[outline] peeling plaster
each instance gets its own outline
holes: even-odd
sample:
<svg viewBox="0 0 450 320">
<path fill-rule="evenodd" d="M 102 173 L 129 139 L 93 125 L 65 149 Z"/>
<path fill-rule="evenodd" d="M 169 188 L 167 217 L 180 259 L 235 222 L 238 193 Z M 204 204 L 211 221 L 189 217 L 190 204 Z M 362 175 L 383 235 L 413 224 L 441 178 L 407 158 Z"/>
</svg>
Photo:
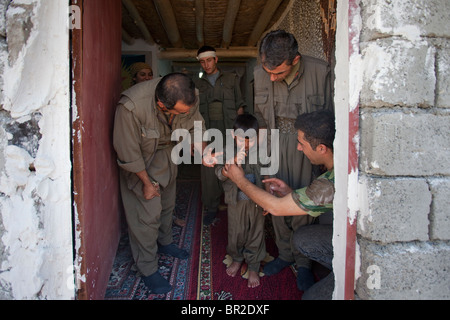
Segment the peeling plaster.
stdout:
<svg viewBox="0 0 450 320">
<path fill-rule="evenodd" d="M 70 116 L 69 78 L 70 74 L 67 18 L 67 3 L 56 1 L 19 0 L 10 4 L 6 16 L 6 29 L 8 40 L 8 56 L 0 58 L 10 60 L 5 65 L 3 76 L 4 83 L 2 88 L 3 122 L 9 122 L 1 136 L 0 159 L 4 159 L 4 164 L 0 169 L 0 213 L 2 222 L 0 280 L 2 290 L 8 293 L 3 295 L 15 299 L 74 299 L 74 289 L 69 284 L 74 282 L 73 272 L 68 272 L 73 266 L 71 190 L 70 131 Z M 23 28 L 21 37 L 12 38 L 21 32 L 16 28 Z M 24 140 L 38 141 L 30 145 Z M 28 22 L 23 27 L 23 20 Z"/>
</svg>

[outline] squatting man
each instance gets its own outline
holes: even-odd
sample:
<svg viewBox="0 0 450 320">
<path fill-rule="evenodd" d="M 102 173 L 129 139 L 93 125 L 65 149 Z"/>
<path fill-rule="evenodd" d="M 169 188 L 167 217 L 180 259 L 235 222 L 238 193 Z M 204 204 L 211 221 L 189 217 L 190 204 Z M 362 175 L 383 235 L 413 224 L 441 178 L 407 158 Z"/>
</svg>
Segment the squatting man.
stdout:
<svg viewBox="0 0 450 320">
<path fill-rule="evenodd" d="M 263 183 L 268 184 L 272 194 L 258 187 L 247 179 L 243 170 L 239 164 L 226 163 L 222 174 L 232 180 L 240 190 L 258 205 L 268 212 L 275 216 L 309 216 L 316 218 L 324 214 L 332 213 L 334 196 L 334 169 L 333 146 L 335 134 L 335 124 L 333 112 L 325 111 L 316 111 L 298 116 L 295 125 L 297 132 L 297 150 L 302 151 L 312 164 L 324 166 L 327 171 L 314 180 L 308 187 L 292 190 L 283 180 L 276 178 L 264 179 Z M 319 222 L 299 227 L 293 235 L 293 246 L 306 257 L 318 262 L 332 271 L 333 250 L 332 245 L 332 224 L 322 224 L 319 218 Z M 298 274 L 305 286 L 303 298 L 314 299 L 330 299 L 334 288 L 334 276 L 333 272 L 319 282 L 314 283 L 313 274 L 308 268 L 303 274 Z"/>
</svg>

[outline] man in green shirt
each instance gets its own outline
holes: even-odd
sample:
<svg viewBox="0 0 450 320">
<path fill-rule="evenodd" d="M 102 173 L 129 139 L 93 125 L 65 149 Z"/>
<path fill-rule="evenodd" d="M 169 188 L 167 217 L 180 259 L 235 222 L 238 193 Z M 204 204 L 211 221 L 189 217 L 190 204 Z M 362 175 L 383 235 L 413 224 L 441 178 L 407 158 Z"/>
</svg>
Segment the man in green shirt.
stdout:
<svg viewBox="0 0 450 320">
<path fill-rule="evenodd" d="M 298 116 L 295 125 L 297 132 L 297 150 L 303 152 L 314 165 L 324 166 L 327 171 L 312 182 L 309 186 L 294 191 L 282 180 L 275 177 L 262 181 L 270 186 L 270 193 L 256 186 L 246 179 L 242 169 L 237 164 L 227 164 L 222 173 L 234 182 L 238 187 L 242 191 L 258 205 L 274 216 L 310 216 L 315 218 L 333 209 L 334 190 L 334 169 L 333 144 L 335 133 L 334 115 L 328 111 L 317 111 Z M 321 262 L 321 255 L 318 260 L 314 253 L 308 254 L 314 250 L 302 250 L 307 246 L 311 247 L 311 240 L 304 238 L 307 230 L 316 225 L 308 225 L 299 228 L 294 234 L 293 239 L 297 249 L 309 258 Z M 297 286 L 304 292 L 314 285 L 314 279 L 309 267 L 302 266 L 297 269 Z M 322 239 L 318 245 L 325 243 L 327 248 L 326 267 L 331 268 L 332 251 L 332 225 L 327 225 L 325 233 L 315 235 Z"/>
</svg>

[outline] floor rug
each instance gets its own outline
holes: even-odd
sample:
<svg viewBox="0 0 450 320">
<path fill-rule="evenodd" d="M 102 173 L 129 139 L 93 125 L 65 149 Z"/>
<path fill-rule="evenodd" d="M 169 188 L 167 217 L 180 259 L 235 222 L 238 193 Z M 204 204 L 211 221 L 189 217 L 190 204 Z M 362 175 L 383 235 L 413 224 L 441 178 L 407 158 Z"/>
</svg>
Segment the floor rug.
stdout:
<svg viewBox="0 0 450 320">
<path fill-rule="evenodd" d="M 241 268 L 241 275 L 231 277 L 226 274 L 226 266 L 224 263 L 226 256 L 227 232 L 227 214 L 225 209 L 219 213 L 215 222 L 209 226 L 202 225 L 202 231 L 200 247 L 200 267 L 199 271 L 197 291 L 194 296 L 188 297 L 193 300 L 300 300 L 303 293 L 297 290 L 295 269 L 291 268 L 286 268 L 276 275 L 270 276 L 262 276 L 260 280 L 261 284 L 255 288 L 248 288 L 245 276 L 246 268 L 245 262 Z M 271 226 L 270 216 L 266 216 L 266 245 L 268 253 L 273 257 L 277 257 L 277 250 L 274 240 L 273 230 Z"/>
<path fill-rule="evenodd" d="M 197 286 L 197 279 L 191 280 L 190 275 L 198 276 L 194 266 L 198 264 L 198 246 L 194 246 L 194 243 L 199 241 L 199 221 L 198 217 L 201 216 L 200 187 L 199 180 L 179 180 L 177 183 L 177 193 L 175 213 L 177 217 L 186 221 L 186 227 L 180 227 L 173 223 L 173 232 L 174 242 L 190 253 L 189 259 L 184 260 L 176 259 L 172 257 L 164 255 L 159 255 L 159 272 L 171 283 L 173 290 L 165 294 L 152 294 L 142 282 L 140 277 L 136 272 L 132 270 L 133 260 L 129 243 L 128 235 L 125 229 L 122 235 L 104 298 L 106 300 L 185 300 L 191 291 L 196 289 L 190 288 L 190 284 Z"/>
<path fill-rule="evenodd" d="M 302 295 L 296 286 L 295 268 L 286 268 L 278 274 L 273 276 L 263 276 L 259 288 L 248 288 L 246 279 L 238 275 L 234 278 L 227 276 L 224 261 L 226 255 L 227 233 L 227 218 L 226 207 L 220 211 L 214 223 L 208 227 L 202 224 L 201 190 L 200 181 L 196 179 L 177 181 L 177 200 L 175 212 L 176 217 L 186 220 L 186 226 L 182 228 L 173 223 L 174 242 L 190 253 L 189 258 L 185 260 L 176 259 L 170 256 L 160 255 L 159 262 L 159 272 L 170 281 L 173 288 L 168 294 L 154 294 L 148 290 L 137 273 L 132 270 L 133 263 L 127 231 L 123 232 L 104 298 L 106 300 L 300 300 Z M 278 256 L 271 224 L 270 216 L 266 216 L 266 247 L 269 254 L 273 257 Z M 245 263 L 240 272 L 245 272 Z"/>
</svg>

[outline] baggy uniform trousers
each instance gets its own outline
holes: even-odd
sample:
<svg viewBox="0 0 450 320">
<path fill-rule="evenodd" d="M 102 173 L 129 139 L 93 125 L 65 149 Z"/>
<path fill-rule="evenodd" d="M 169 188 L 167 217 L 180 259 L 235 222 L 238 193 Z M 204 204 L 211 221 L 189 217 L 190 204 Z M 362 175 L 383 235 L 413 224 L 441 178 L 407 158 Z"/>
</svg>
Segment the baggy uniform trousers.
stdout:
<svg viewBox="0 0 450 320">
<path fill-rule="evenodd" d="M 157 151 L 152 163 L 152 167 L 167 167 L 166 176 L 168 183 L 165 187 L 160 186 L 160 197 L 156 197 L 150 200 L 144 199 L 142 192 L 142 182 L 139 182 L 133 189 L 129 190 L 125 176 L 121 173 L 121 193 L 127 221 L 130 244 L 136 268 L 145 276 L 151 275 L 158 270 L 158 257 L 157 253 L 158 245 L 168 245 L 172 243 L 173 239 L 172 232 L 173 212 L 175 207 L 177 166 L 169 161 L 171 148 Z"/>
<path fill-rule="evenodd" d="M 266 251 L 264 231 L 264 222 L 265 218 L 260 207 L 256 206 L 254 202 L 250 200 L 240 200 L 233 204 L 228 204 L 228 236 L 227 253 L 232 257 L 234 261 L 239 262 L 246 261 L 250 271 L 259 272 L 260 263 L 266 257 Z"/>
</svg>

